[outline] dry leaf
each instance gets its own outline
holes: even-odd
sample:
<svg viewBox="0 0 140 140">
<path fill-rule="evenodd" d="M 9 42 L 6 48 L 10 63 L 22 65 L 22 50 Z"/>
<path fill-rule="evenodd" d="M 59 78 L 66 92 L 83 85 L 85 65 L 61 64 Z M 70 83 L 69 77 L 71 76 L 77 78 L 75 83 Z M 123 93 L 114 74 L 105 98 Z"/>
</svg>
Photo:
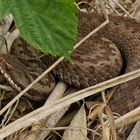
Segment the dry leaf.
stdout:
<svg viewBox="0 0 140 140">
<path fill-rule="evenodd" d="M 140 121 L 138 121 L 133 129 L 130 134 L 128 138 L 126 139 L 129 140 L 139 140 L 140 138 Z"/>
<path fill-rule="evenodd" d="M 138 0 L 134 3 L 134 10 L 132 14 L 133 17 L 139 22 L 140 22 L 140 1 Z"/>
<path fill-rule="evenodd" d="M 84 105 L 83 105 L 73 119 L 68 129 L 65 130 L 62 140 L 86 140 L 87 138 L 87 132 L 86 119 L 86 115 Z"/>
</svg>

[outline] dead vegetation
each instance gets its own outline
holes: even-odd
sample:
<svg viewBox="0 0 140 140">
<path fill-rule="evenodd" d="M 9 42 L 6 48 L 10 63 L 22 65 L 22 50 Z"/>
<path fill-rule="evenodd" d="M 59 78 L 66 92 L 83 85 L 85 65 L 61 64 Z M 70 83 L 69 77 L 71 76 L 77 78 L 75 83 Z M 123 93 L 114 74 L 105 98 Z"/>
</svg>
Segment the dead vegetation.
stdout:
<svg viewBox="0 0 140 140">
<path fill-rule="evenodd" d="M 29 140 L 57 139 L 72 140 L 78 139 L 82 140 L 89 139 L 93 140 L 100 139 L 110 140 L 121 139 L 127 139 L 123 136 L 126 129 L 127 129 L 127 125 L 134 123 L 140 119 L 140 107 L 122 116 L 111 111 L 111 110 L 107 104 L 113 93 L 114 88 L 107 94 L 106 89 L 113 87 L 117 85 L 133 79 L 140 76 L 140 70 L 135 71 L 104 82 L 99 84 L 80 91 L 76 91 L 73 89 L 66 90 L 69 89 L 65 83 L 59 82 L 45 103 L 37 103 L 22 97 L 30 88 L 50 71 L 58 64 L 64 59 L 62 57 L 56 62 L 27 87 L 27 88 L 17 95 L 17 92 L 11 88 L 5 79 L 1 75 L 0 82 L 0 87 L 1 91 L 0 98 L 1 108 L 0 112 L 1 120 L 0 139 L 4 138 L 7 140 L 13 139 L 18 140 L 22 139 Z M 108 0 L 105 6 L 108 12 L 114 14 L 118 14 L 126 16 L 130 16 L 136 18 L 139 22 L 140 18 L 140 11 L 139 9 L 140 5 L 139 1 L 124 0 Z M 106 19 L 107 20 L 97 28 L 91 32 L 84 38 L 73 47 L 77 47 L 93 34 L 99 30 L 109 22 L 102 1 L 94 0 L 86 0 L 82 6 L 84 12 L 86 9 L 91 10 L 97 9 L 101 12 L 104 12 Z M 10 34 L 5 30 L 5 38 L 7 39 L 8 49 L 9 49 L 13 40 L 19 35 L 18 30 L 16 30 Z M 0 28 L 4 29 L 10 26 L 12 20 L 13 20 L 11 16 L 5 19 L 6 22 Z M 92 96 L 96 94 L 100 97 L 95 100 L 93 100 Z M 3 45 L 5 43 L 2 38 L 0 43 Z M 6 51 L 6 49 L 2 48 L 2 51 Z M 132 138 L 132 134 L 128 139 L 128 140 Z M 138 137 L 134 139 L 139 139 L 140 136 L 136 136 Z M 92 100 L 87 100 L 87 98 L 91 98 Z M 117 5 L 119 1 L 121 5 Z"/>
</svg>

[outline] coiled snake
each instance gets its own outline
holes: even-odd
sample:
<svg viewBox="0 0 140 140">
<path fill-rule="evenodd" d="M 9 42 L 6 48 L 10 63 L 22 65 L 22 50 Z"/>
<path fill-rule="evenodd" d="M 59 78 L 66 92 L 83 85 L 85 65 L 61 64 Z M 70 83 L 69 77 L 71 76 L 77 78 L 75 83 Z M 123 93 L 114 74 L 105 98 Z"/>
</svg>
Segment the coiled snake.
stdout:
<svg viewBox="0 0 140 140">
<path fill-rule="evenodd" d="M 133 19 L 119 16 L 109 16 L 110 21 L 109 24 L 99 31 L 99 32 L 92 36 L 73 52 L 71 56 L 72 56 L 73 63 L 68 62 L 65 60 L 58 65 L 53 71 L 54 74 L 50 73 L 45 77 L 28 92 L 28 93 L 24 95 L 34 100 L 40 100 L 46 98 L 54 87 L 55 85 L 55 80 L 53 75 L 66 83 L 78 88 L 84 88 L 98 83 L 112 78 L 118 76 L 122 72 L 126 73 L 140 68 L 140 24 Z M 51 56 L 47 55 L 42 57 L 37 57 L 41 53 L 34 49 L 32 49 L 24 40 L 17 38 L 13 44 L 10 55 L 1 55 L 0 60 L 0 69 L 11 85 L 16 89 L 20 91 L 30 84 L 32 81 L 57 59 Z M 140 105 L 140 100 L 140 78 L 125 83 L 120 85 L 116 90 L 110 102 L 109 103 L 112 110 L 122 115 Z M 105 20 L 102 16 L 96 13 L 78 13 L 77 17 L 78 19 L 78 40 L 82 39 L 86 35 L 95 28 L 101 24 Z"/>
</svg>

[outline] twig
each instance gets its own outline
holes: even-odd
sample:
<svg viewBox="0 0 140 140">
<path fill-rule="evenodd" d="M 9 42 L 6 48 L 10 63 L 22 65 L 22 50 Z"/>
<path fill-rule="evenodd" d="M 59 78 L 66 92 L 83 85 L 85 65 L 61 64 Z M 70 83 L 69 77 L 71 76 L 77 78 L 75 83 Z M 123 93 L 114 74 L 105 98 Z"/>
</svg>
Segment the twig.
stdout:
<svg viewBox="0 0 140 140">
<path fill-rule="evenodd" d="M 67 111 L 68 107 L 64 107 L 66 108 L 61 108 L 63 109 L 59 110 L 48 117 L 47 117 L 40 121 L 35 123 L 32 127 L 31 131 L 34 131 L 29 135 L 28 135 L 26 139 L 28 139 L 26 140 L 30 139 L 35 136 L 39 139 L 44 139 L 50 132 L 51 131 L 41 130 L 45 127 L 46 129 L 46 126 L 50 128 L 50 127 L 54 127 L 58 121 L 59 121 L 66 111 Z M 61 82 L 59 82 L 55 87 L 53 91 L 52 92 L 44 105 L 45 106 L 52 104 L 52 103 L 61 98 L 62 98 L 62 97 L 65 92 L 67 88 L 67 85 L 65 83 Z"/>
<path fill-rule="evenodd" d="M 10 113 L 9 116 L 4 124 L 4 126 L 6 126 L 8 122 L 9 122 L 13 115 L 19 103 L 19 101 L 18 99 L 14 107 L 12 108 Z"/>
<path fill-rule="evenodd" d="M 122 6 L 115 0 L 111 0 L 115 3 L 117 4 L 115 5 L 118 5 L 128 16 L 132 18 L 132 17 L 126 9 Z"/>
<path fill-rule="evenodd" d="M 3 118 L 1 123 L 0 126 L 1 127 L 5 126 L 4 125 L 4 122 L 7 120 L 8 116 L 8 115 L 12 109 L 11 108 L 13 107 L 10 107 L 4 116 L 4 118 Z"/>
<path fill-rule="evenodd" d="M 126 126 L 139 120 L 140 120 L 140 107 L 137 107 L 137 108 L 127 113 L 116 120 L 115 119 L 115 124 L 116 128 L 118 128 L 122 127 L 122 123 L 125 127 Z"/>
<path fill-rule="evenodd" d="M 49 105 L 56 101 L 57 100 L 61 98 L 62 98 L 62 97 L 65 92 L 67 88 L 67 86 L 64 82 L 60 81 L 59 81 L 55 87 L 50 95 L 44 105 Z"/>
<path fill-rule="evenodd" d="M 10 86 L 0 85 L 0 89 L 2 89 L 6 91 L 16 91 Z"/>
<path fill-rule="evenodd" d="M 109 21 L 109 18 L 105 8 L 104 0 L 99 0 L 99 3 L 104 16 L 107 21 Z"/>
<path fill-rule="evenodd" d="M 109 0 L 106 1 L 110 8 L 112 8 L 114 12 L 118 15 L 120 15 L 120 13 L 110 4 L 111 3 L 107 1 Z"/>
<path fill-rule="evenodd" d="M 108 108 L 110 107 L 104 104 L 103 103 L 99 109 L 99 112 L 98 116 L 101 123 L 102 130 L 103 132 L 102 131 L 103 135 L 103 138 L 106 140 L 110 139 L 107 137 L 111 135 L 110 134 L 111 132 L 112 138 L 112 140 L 116 140 L 115 126 L 112 112 L 110 108 Z M 110 131 L 109 130 L 107 134 L 106 131 L 107 129 L 108 131 L 109 127 L 108 128 L 105 124 L 107 123 L 104 122 L 103 115 L 104 111 L 106 113 L 108 117 L 108 121 L 110 125 Z"/>
<path fill-rule="evenodd" d="M 101 93 L 104 104 L 107 105 L 107 101 L 105 95 L 105 91 L 104 89 Z"/>
<path fill-rule="evenodd" d="M 1 139 L 6 137 L 11 134 L 21 129 L 22 128 L 29 126 L 33 123 L 42 119 L 56 111 L 73 103 L 89 96 L 96 94 L 101 91 L 105 89 L 110 88 L 119 84 L 121 84 L 125 82 L 129 81 L 136 78 L 140 76 L 140 69 L 123 75 L 112 79 L 101 83 L 83 90 L 76 92 L 61 99 L 53 103 L 55 104 L 48 106 L 44 106 L 32 112 L 17 120 L 8 125 L 2 129 L 0 131 L 0 137 Z M 85 92 L 86 91 L 88 92 Z M 139 111 L 140 113 L 140 110 Z M 140 118 L 140 115 L 139 116 Z"/>
</svg>

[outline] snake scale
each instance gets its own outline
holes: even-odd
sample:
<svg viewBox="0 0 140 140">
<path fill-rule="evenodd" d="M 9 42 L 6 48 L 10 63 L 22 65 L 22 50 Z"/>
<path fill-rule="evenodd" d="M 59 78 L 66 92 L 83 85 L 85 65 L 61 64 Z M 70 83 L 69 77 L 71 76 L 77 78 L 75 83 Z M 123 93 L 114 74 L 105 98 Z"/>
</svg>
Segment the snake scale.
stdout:
<svg viewBox="0 0 140 140">
<path fill-rule="evenodd" d="M 126 73 L 140 68 L 140 24 L 133 19 L 125 17 L 117 16 L 109 16 L 110 23 L 101 29 L 94 35 L 93 35 L 80 46 L 76 49 L 75 49 L 71 55 L 72 59 L 72 63 L 65 60 L 58 65 L 54 70 L 45 77 L 37 84 L 24 95 L 34 100 L 41 100 L 48 97 L 49 93 L 51 92 L 55 85 L 55 80 L 54 76 L 72 86 L 79 88 L 84 88 L 101 82 L 112 78 L 117 76 L 122 72 Z M 48 67 L 54 62 L 57 58 L 47 55 L 43 55 L 41 58 L 36 56 L 42 56 L 40 52 L 30 47 L 26 42 L 19 38 L 14 41 L 12 46 L 10 55 L 5 54 L 1 55 L 0 60 L 0 70 L 4 75 L 12 86 L 19 91 L 23 90 L 27 86 Z M 118 86 L 109 103 L 112 110 L 122 115 L 140 105 L 140 78 L 125 83 Z M 101 24 L 104 20 L 103 16 L 97 13 L 83 13 L 79 12 L 77 15 L 78 23 L 78 40 L 80 40 L 91 31 Z"/>
</svg>

